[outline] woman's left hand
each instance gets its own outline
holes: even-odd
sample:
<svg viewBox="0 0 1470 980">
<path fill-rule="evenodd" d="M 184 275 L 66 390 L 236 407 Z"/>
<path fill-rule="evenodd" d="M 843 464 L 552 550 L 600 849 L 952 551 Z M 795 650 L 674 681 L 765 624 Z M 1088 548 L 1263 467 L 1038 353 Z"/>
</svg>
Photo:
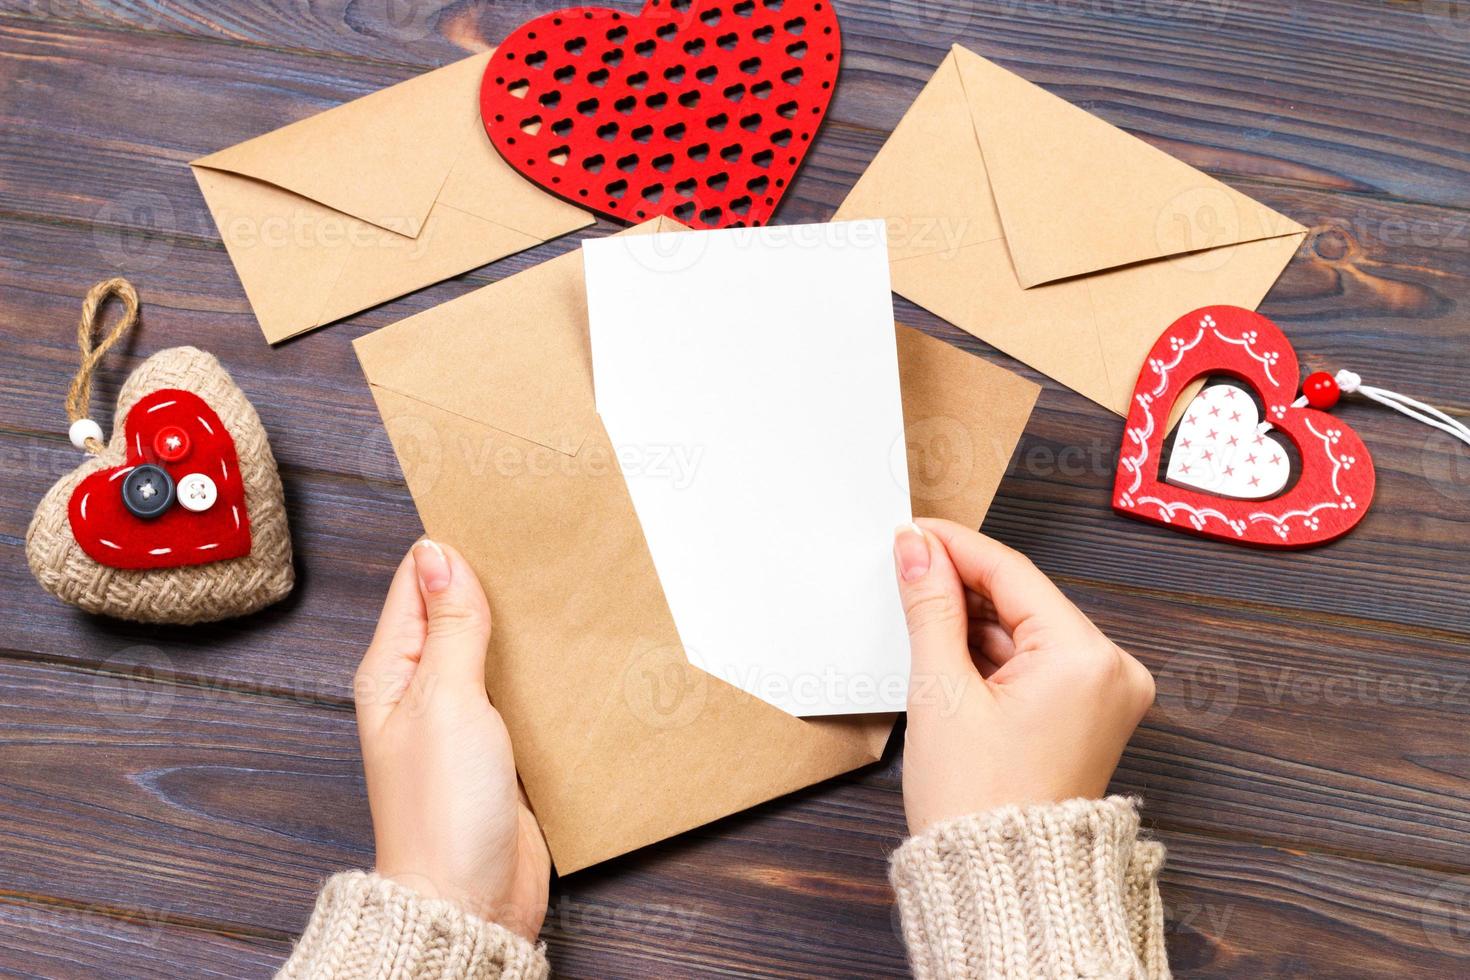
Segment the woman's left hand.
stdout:
<svg viewBox="0 0 1470 980">
<path fill-rule="evenodd" d="M 423 539 L 405 557 L 392 581 L 374 638 L 357 673 L 355 687 L 358 721 L 376 844 L 376 871 L 428 897 L 451 900 L 478 917 L 501 924 L 534 942 L 545 916 L 551 863 L 543 836 L 520 791 L 508 731 L 486 694 L 484 671 L 491 626 L 487 599 L 473 571 L 454 549 Z"/>
</svg>

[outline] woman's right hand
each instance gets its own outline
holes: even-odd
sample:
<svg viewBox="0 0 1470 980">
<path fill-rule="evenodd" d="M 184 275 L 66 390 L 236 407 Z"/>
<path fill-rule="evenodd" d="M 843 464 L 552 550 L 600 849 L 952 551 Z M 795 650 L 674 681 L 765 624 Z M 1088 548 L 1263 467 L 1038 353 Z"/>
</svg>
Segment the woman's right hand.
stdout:
<svg viewBox="0 0 1470 980">
<path fill-rule="evenodd" d="M 452 901 L 469 913 L 509 928 L 534 943 L 546 912 L 551 864 L 544 837 L 519 788 L 509 735 L 501 717 L 488 699 L 484 675 L 491 625 L 488 601 L 474 572 L 457 550 L 423 539 L 403 559 L 389 589 L 375 636 L 356 677 L 357 713 L 376 848 L 376 872 L 426 897 Z"/>
<path fill-rule="evenodd" d="M 1128 739 L 1154 700 L 1154 682 L 1147 668 L 1107 638 L 1027 557 L 981 534 L 951 522 L 927 519 L 899 530 L 894 544 L 899 587 L 907 617 L 913 657 L 903 772 L 903 794 L 910 833 L 919 834 L 939 822 L 1009 805 L 1024 806 L 1103 796 Z"/>
</svg>

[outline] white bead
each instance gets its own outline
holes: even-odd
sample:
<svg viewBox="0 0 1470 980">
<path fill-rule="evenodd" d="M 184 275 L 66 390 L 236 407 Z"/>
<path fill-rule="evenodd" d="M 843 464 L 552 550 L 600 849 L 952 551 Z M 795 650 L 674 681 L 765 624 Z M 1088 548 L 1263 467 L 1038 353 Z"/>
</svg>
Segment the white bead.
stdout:
<svg viewBox="0 0 1470 980">
<path fill-rule="evenodd" d="M 99 424 L 91 419 L 81 419 L 71 424 L 69 431 L 69 437 L 73 446 L 79 450 L 87 450 L 87 440 L 95 439 L 99 442 L 105 442 L 104 434 Z"/>
</svg>

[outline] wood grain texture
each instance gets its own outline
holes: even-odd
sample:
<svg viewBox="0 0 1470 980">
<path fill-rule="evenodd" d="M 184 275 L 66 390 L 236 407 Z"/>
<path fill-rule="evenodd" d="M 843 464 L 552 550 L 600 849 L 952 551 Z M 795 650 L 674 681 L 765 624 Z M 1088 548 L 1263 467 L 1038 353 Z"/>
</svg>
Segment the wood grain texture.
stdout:
<svg viewBox="0 0 1470 980">
<path fill-rule="evenodd" d="M 1218 608 L 1169 592 L 1135 597 L 1119 587 L 1063 581 L 1078 603 L 1153 668 L 1160 679 L 1159 704 L 1138 738 L 1150 756 L 1124 767 L 1125 786 L 1154 800 L 1157 816 L 1185 826 L 1228 826 L 1269 840 L 1470 868 L 1470 819 L 1463 814 L 1461 782 L 1470 772 L 1470 757 L 1460 729 L 1470 705 L 1470 668 L 1463 659 L 1464 639 L 1422 631 L 1411 647 L 1385 647 L 1382 624 L 1338 623 L 1333 644 L 1325 650 L 1313 628 L 1270 608 Z M 301 568 L 318 570 L 294 599 L 240 626 L 219 625 L 193 630 L 163 630 L 104 621 L 63 610 L 29 583 L 19 545 L 28 506 L 50 477 L 38 479 L 38 490 L 0 508 L 0 529 L 14 558 L 0 565 L 0 581 L 12 596 L 18 622 L 6 643 L 13 655 L 92 665 L 129 676 L 177 681 L 223 692 L 264 693 L 306 703 L 348 706 L 352 671 L 371 634 L 378 596 L 363 596 L 364 582 L 383 583 L 417 528 L 404 490 L 391 507 L 387 487 L 287 471 L 288 498 Z M 372 556 L 352 557 L 353 540 L 399 537 L 399 545 Z M 37 471 L 67 466 L 73 453 L 48 443 Z M 1300 738 L 1294 751 L 1282 759 L 1273 750 L 1282 738 Z M 64 620 L 71 646 L 58 647 L 56 617 Z M 1378 712 L 1392 709 L 1393 727 L 1381 726 Z M 1355 746 L 1346 764 L 1339 753 L 1343 743 Z M 326 501 L 318 510 L 301 503 Z M 12 442 L 0 435 L 0 451 Z"/>
<path fill-rule="evenodd" d="M 3 971 L 8 976 L 59 978 L 132 977 L 257 978 L 268 976 L 287 954 L 289 942 L 221 934 L 216 929 L 183 927 L 145 909 L 108 906 L 39 905 L 0 900 L 0 928 L 5 935 Z"/>
<path fill-rule="evenodd" d="M 1453 299 L 1470 288 L 1470 239 L 1460 245 L 1461 216 L 1444 209 L 1364 201 L 1346 219 L 1336 210 L 1338 197 L 1318 192 L 1260 187 L 1250 189 L 1298 218 L 1322 225 L 1312 249 L 1287 271 L 1266 309 L 1290 329 L 1308 370 L 1356 365 L 1376 383 L 1417 394 L 1453 411 L 1470 412 L 1459 378 L 1468 366 L 1463 321 Z M 263 414 L 283 462 L 358 476 L 382 464 L 382 436 L 348 343 L 362 332 L 465 292 L 493 276 L 506 275 L 574 246 L 573 239 L 554 242 L 490 267 L 485 273 L 433 288 L 281 347 L 263 359 L 252 317 L 219 245 L 202 239 L 140 237 L 131 241 L 146 268 L 135 272 L 151 305 L 150 347 L 189 342 L 206 345 L 230 365 Z M 1354 535 L 1328 551 L 1259 563 L 1261 581 L 1239 582 L 1247 596 L 1265 589 L 1332 614 L 1351 615 L 1372 606 L 1371 615 L 1452 629 L 1464 624 L 1462 583 L 1421 559 L 1424 546 L 1452 548 L 1470 516 L 1470 449 L 1375 408 L 1352 405 L 1342 411 L 1372 445 L 1383 477 L 1383 496 L 1406 502 L 1407 510 L 1378 508 Z M 1045 541 L 1027 541 L 1047 570 L 1099 574 L 1119 576 L 1125 584 L 1168 587 L 1131 578 L 1150 565 L 1178 578 L 1178 559 L 1142 564 L 1132 558 L 1139 546 L 1181 555 L 1171 533 L 1123 524 L 1095 508 L 1110 482 L 1118 423 L 1073 394 L 1048 383 L 1044 408 L 1016 459 L 1017 500 L 1045 501 L 1048 528 L 1057 507 L 1070 510 L 1062 528 L 1086 522 L 1085 532 L 1104 534 L 1108 547 L 1083 554 L 1065 546 L 1052 564 Z M 55 425 L 46 391 L 63 390 L 73 368 L 66 330 L 77 282 L 106 275 L 118 230 L 109 225 L 78 227 L 27 222 L 0 248 L 16 269 L 15 333 L 38 368 L 0 396 L 9 417 L 39 433 Z M 984 345 L 903 302 L 900 316 L 978 352 Z M 1218 548 L 1190 556 L 1210 575 L 1231 562 L 1238 549 Z M 41 258 L 54 248 L 93 264 L 86 274 Z M 1379 572 L 1385 564 L 1400 569 L 1389 584 L 1393 603 L 1384 612 Z M 1370 231 L 1399 226 L 1417 229 L 1419 245 Z M 1401 519 L 1424 530 L 1415 536 L 1380 529 L 1385 519 Z M 208 222 L 187 172 L 170 170 L 199 209 L 199 221 Z M 282 424 L 301 406 L 312 406 L 312 424 Z M 116 379 L 136 361 L 118 359 Z M 1384 345 L 1396 351 L 1392 359 L 1379 356 Z M 856 179 L 856 162 L 843 181 Z M 219 297 L 236 297 L 224 309 Z"/>
<path fill-rule="evenodd" d="M 370 833 L 351 713 L 191 685 L 162 684 L 147 674 L 0 661 L 0 751 L 5 752 L 7 789 L 0 845 L 10 857 L 0 872 L 0 893 L 47 894 L 49 917 L 81 916 L 73 931 L 139 933 L 125 941 L 163 944 L 178 931 L 221 930 L 246 941 L 252 955 L 239 961 L 225 944 L 208 946 L 234 969 L 283 948 L 303 922 L 320 876 L 370 860 Z M 557 883 L 546 935 L 563 976 L 707 976 L 725 969 L 751 976 L 896 976 L 902 961 L 884 876 L 886 854 L 902 837 L 902 815 L 893 756 L 867 774 L 794 795 Z M 1352 964 L 1351 975 L 1375 975 L 1408 956 L 1429 970 L 1451 966 L 1462 878 L 1440 869 L 1408 867 L 1169 830 L 1162 835 L 1174 851 L 1165 883 L 1180 968 L 1281 976 L 1298 964 Z"/>
<path fill-rule="evenodd" d="M 846 77 L 834 104 L 834 120 L 887 133 L 949 43 L 964 43 L 1017 69 L 1115 122 L 1185 148 L 1186 153 L 1228 152 L 1242 172 L 1263 172 L 1357 192 L 1388 192 L 1413 199 L 1464 204 L 1467 200 L 1464 135 L 1470 114 L 1459 95 L 1470 73 L 1463 51 L 1465 27 L 1448 18 L 1367 0 L 1294 6 L 1197 0 L 1173 4 L 966 3 L 913 0 L 856 0 L 842 5 Z M 556 4 L 367 0 L 274 0 L 225 8 L 199 0 L 141 4 L 108 0 L 48 3 L 2 0 L 0 10 L 27 19 L 54 6 L 68 25 L 126 26 L 141 43 L 169 34 L 313 53 L 409 70 L 439 65 L 468 52 L 487 49 L 523 21 Z M 1408 52 L 1415 58 L 1412 74 L 1402 70 Z M 639 4 L 608 2 L 625 10 Z"/>
<path fill-rule="evenodd" d="M 186 161 L 480 49 L 554 3 L 444 0 L 268 0 L 226 5 L 190 0 L 0 0 L 0 467 L 0 586 L 7 598 L 0 652 L 0 972 L 47 976 L 262 975 L 284 955 L 322 876 L 372 856 L 348 687 L 389 573 L 420 527 L 349 347 L 352 338 L 576 247 L 577 237 L 550 243 L 273 349 L 264 346 Z M 1120 766 L 1116 789 L 1145 796 L 1147 818 L 1173 851 L 1165 877 L 1172 957 L 1182 976 L 1458 976 L 1470 971 L 1470 746 L 1470 589 L 1462 570 L 1470 513 L 1470 450 L 1386 412 L 1352 403 L 1340 410 L 1372 447 L 1381 477 L 1376 510 L 1344 541 L 1311 554 L 1262 556 L 1118 520 L 1106 507 L 1121 422 L 1042 378 L 1046 390 L 986 527 L 1031 554 L 1107 631 L 1154 668 L 1160 698 Z M 1353 367 L 1369 380 L 1470 415 L 1463 378 L 1470 372 L 1470 27 L 1447 4 L 1215 2 L 1085 4 L 843 1 L 845 72 L 829 117 L 779 216 L 785 222 L 827 219 L 953 41 L 966 44 L 1309 225 L 1313 233 L 1262 309 L 1288 329 L 1308 370 Z M 154 350 L 190 342 L 218 354 L 259 408 L 282 464 L 302 581 L 293 600 L 241 624 L 161 631 L 89 619 L 52 603 L 29 580 L 21 546 L 33 502 L 77 458 L 65 440 L 61 400 L 75 364 L 70 332 L 85 287 L 117 272 L 135 279 L 147 305 L 144 329 L 105 365 L 93 413 L 103 417 L 126 373 Z M 559 882 L 546 934 L 561 976 L 895 976 L 903 972 L 883 863 L 902 833 L 899 758 L 893 745 L 884 763 Z M 1034 378 L 1035 373 L 903 301 L 901 319 Z"/>
</svg>

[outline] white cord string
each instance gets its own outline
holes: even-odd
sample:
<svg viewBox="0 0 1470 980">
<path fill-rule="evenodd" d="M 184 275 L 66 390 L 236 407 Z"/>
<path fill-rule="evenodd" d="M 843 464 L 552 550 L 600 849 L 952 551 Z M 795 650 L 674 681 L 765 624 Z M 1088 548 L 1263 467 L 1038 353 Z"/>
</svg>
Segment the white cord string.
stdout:
<svg viewBox="0 0 1470 980">
<path fill-rule="evenodd" d="M 1470 444 L 1470 426 L 1435 408 L 1407 396 L 1384 389 L 1362 384 L 1360 376 L 1348 370 L 1339 370 L 1335 378 L 1341 391 L 1348 393 L 1356 392 L 1378 403 L 1408 416 Z"/>
<path fill-rule="evenodd" d="M 1418 400 L 1384 389 L 1363 384 L 1360 375 L 1345 369 L 1336 373 L 1335 380 L 1341 392 L 1348 394 L 1357 393 L 1373 401 L 1448 434 L 1470 445 L 1470 426 Z M 1296 408 L 1309 404 L 1303 395 L 1293 403 Z"/>
</svg>

